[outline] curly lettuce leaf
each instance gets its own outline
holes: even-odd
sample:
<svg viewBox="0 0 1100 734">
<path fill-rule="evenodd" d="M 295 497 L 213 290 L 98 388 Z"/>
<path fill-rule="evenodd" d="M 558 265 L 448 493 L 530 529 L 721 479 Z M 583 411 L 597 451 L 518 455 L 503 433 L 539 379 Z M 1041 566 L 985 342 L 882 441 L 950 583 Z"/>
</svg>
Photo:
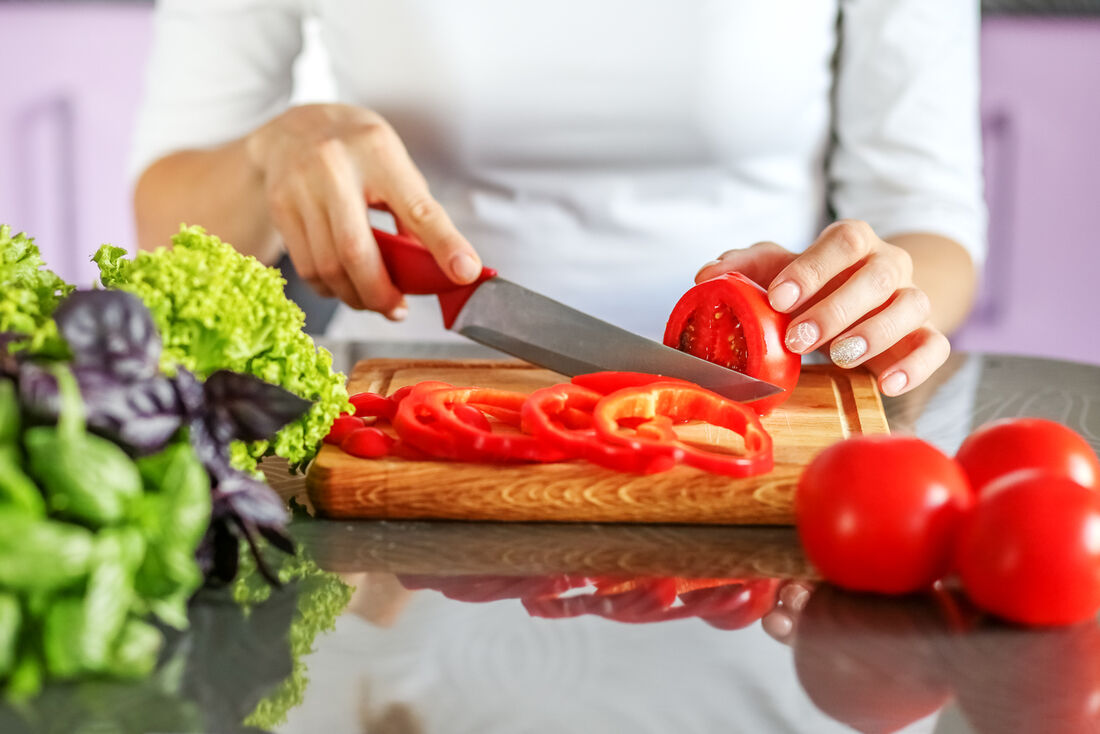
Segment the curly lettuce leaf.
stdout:
<svg viewBox="0 0 1100 734">
<path fill-rule="evenodd" d="M 65 357 L 66 351 L 51 315 L 62 299 L 75 288 L 45 267 L 38 248 L 33 239 L 22 233 L 12 236 L 10 225 L 0 225 L 0 332 L 16 332 L 29 335 L 29 349 L 34 353 L 55 357 Z"/>
<path fill-rule="evenodd" d="M 255 469 L 256 458 L 270 452 L 285 458 L 293 467 L 309 462 L 337 414 L 350 408 L 343 375 L 333 371 L 331 353 L 317 347 L 304 330 L 304 312 L 284 295 L 285 282 L 277 270 L 241 253 L 200 227 L 183 227 L 172 239 L 172 247 L 140 253 L 130 260 L 123 249 L 104 245 L 94 256 L 103 286 L 125 290 L 137 295 L 149 306 L 164 342 L 160 366 L 171 375 L 180 365 L 204 378 L 219 368 L 252 374 L 315 403 L 306 415 L 283 428 L 271 443 L 256 442 L 234 452 L 235 465 L 243 469 Z"/>
</svg>

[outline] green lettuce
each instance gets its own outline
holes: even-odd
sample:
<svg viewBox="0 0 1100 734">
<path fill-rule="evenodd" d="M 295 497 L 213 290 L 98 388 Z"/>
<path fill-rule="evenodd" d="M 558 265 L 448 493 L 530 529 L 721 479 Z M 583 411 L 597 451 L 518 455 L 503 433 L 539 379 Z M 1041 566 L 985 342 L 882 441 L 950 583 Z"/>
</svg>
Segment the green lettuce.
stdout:
<svg viewBox="0 0 1100 734">
<path fill-rule="evenodd" d="M 104 244 L 94 256 L 104 287 L 126 290 L 140 297 L 150 309 L 163 339 L 162 368 L 171 375 L 180 365 L 204 378 L 219 368 L 248 373 L 282 387 L 314 403 L 308 414 L 280 430 L 271 445 L 259 441 L 234 452 L 235 463 L 242 469 L 254 469 L 258 457 L 270 452 L 285 458 L 294 468 L 310 461 L 337 414 L 350 409 L 344 375 L 333 372 L 331 353 L 318 347 L 304 330 L 304 312 L 284 295 L 285 282 L 277 270 L 241 253 L 200 227 L 183 227 L 172 239 L 172 247 L 139 253 L 131 260 L 124 249 Z"/>
<path fill-rule="evenodd" d="M 46 269 L 35 241 L 22 233 L 12 236 L 10 225 L 0 225 L 0 332 L 11 331 L 30 335 L 30 350 L 45 356 L 64 357 L 66 350 L 51 315 L 61 300 L 75 288 L 54 273 Z"/>
<path fill-rule="evenodd" d="M 293 662 L 292 673 L 258 703 L 255 709 L 243 723 L 268 731 L 286 722 L 288 712 L 302 702 L 309 680 L 303 657 L 312 652 L 314 641 L 320 633 L 334 629 L 336 619 L 349 604 L 354 588 L 343 582 L 337 574 L 320 569 L 300 544 L 295 556 L 281 557 L 276 575 L 283 584 L 292 585 L 297 595 L 297 605 L 289 632 L 290 651 Z M 272 588 L 258 573 L 251 558 L 242 553 L 241 560 L 241 572 L 233 586 L 233 598 L 247 613 L 252 607 L 266 602 L 272 593 Z"/>
</svg>

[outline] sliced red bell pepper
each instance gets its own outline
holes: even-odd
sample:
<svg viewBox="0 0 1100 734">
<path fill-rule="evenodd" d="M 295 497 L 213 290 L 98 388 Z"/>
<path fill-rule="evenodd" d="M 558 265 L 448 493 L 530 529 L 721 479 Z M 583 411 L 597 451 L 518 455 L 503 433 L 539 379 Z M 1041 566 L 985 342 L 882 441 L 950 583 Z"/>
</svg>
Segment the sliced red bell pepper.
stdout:
<svg viewBox="0 0 1100 734">
<path fill-rule="evenodd" d="M 362 427 L 351 432 L 343 438 L 340 444 L 341 449 L 350 455 L 362 458 L 378 458 L 388 455 L 395 443 L 395 439 L 376 427 Z"/>
<path fill-rule="evenodd" d="M 349 400 L 355 408 L 355 415 L 360 418 L 382 418 L 388 420 L 392 420 L 396 407 L 396 403 L 385 396 L 370 392 L 362 392 L 350 396 Z"/>
<path fill-rule="evenodd" d="M 452 409 L 456 417 L 469 425 L 482 431 L 490 432 L 492 428 L 491 424 L 485 414 L 475 407 L 467 404 L 454 405 Z"/>
<path fill-rule="evenodd" d="M 437 458 L 467 461 L 527 461 L 540 462 L 555 461 L 565 458 L 565 454 L 542 439 L 531 435 L 513 432 L 499 432 L 470 424 L 455 413 L 455 406 L 470 404 L 488 406 L 519 411 L 527 397 L 522 393 L 482 388 L 432 388 L 417 386 L 399 405 L 394 421 L 394 426 L 402 440 Z"/>
<path fill-rule="evenodd" d="M 719 629 L 728 630 L 743 629 L 755 623 L 776 606 L 779 583 L 779 579 L 753 579 L 740 581 L 730 580 L 730 585 L 693 590 L 679 595 L 684 607 L 690 610 L 692 616 L 700 617 L 708 624 Z"/>
<path fill-rule="evenodd" d="M 346 436 L 354 431 L 365 427 L 364 422 L 358 417 L 344 414 L 337 417 L 330 428 L 329 432 L 323 439 L 324 443 L 339 446 Z"/>
<path fill-rule="evenodd" d="M 519 429 L 521 425 L 520 411 L 502 407 L 482 404 L 476 407 L 483 415 L 493 418 L 499 422 L 513 427 Z"/>
<path fill-rule="evenodd" d="M 593 427 L 576 427 L 575 414 L 588 415 L 601 399 L 601 394 L 574 384 L 565 383 L 537 390 L 528 397 L 521 410 L 524 429 L 569 455 L 615 471 L 645 474 L 667 471 L 674 466 L 680 454 L 679 448 L 670 442 L 653 442 L 640 450 L 604 441 Z"/>
<path fill-rule="evenodd" d="M 625 623 L 644 623 L 660 621 L 680 616 L 678 609 L 670 609 L 676 598 L 675 579 L 669 578 L 640 579 L 630 585 L 626 590 L 608 594 L 595 593 L 564 597 L 524 598 L 523 604 L 527 612 L 534 617 L 562 619 L 590 614 Z"/>
<path fill-rule="evenodd" d="M 693 385 L 673 383 L 654 383 L 647 386 L 623 389 L 602 398 L 593 410 L 594 428 L 603 439 L 639 451 L 666 450 L 671 446 L 676 448 L 685 464 L 713 473 L 735 477 L 752 476 L 770 471 L 773 467 L 772 440 L 752 408 Z M 746 451 L 741 455 L 709 450 L 669 438 L 663 429 L 655 435 L 645 429 L 651 424 L 643 424 L 635 431 L 626 431 L 618 422 L 625 418 L 646 418 L 652 420 L 662 415 L 674 423 L 689 420 L 700 421 L 732 430 L 743 437 Z"/>
<path fill-rule="evenodd" d="M 399 574 L 397 578 L 404 588 L 411 590 L 431 589 L 441 592 L 445 597 L 460 601 L 481 603 L 512 599 L 555 597 L 572 589 L 587 584 L 586 577 L 566 574 L 530 576 L 484 575 L 459 575 L 455 576 L 414 574 Z"/>
<path fill-rule="evenodd" d="M 604 371 L 579 375 L 571 377 L 571 383 L 594 391 L 604 395 L 629 387 L 636 387 L 651 384 L 655 382 L 683 382 L 687 384 L 693 384 L 676 378 L 637 372 L 613 371 Z"/>
</svg>

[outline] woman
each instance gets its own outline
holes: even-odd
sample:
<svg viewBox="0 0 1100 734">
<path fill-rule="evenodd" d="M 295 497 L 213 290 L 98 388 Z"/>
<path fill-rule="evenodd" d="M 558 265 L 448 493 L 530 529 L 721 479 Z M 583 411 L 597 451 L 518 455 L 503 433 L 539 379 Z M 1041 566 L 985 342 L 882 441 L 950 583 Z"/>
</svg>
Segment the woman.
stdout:
<svg viewBox="0 0 1100 734">
<path fill-rule="evenodd" d="M 440 338 L 438 318 L 426 304 L 412 310 L 387 277 L 370 233 L 368 205 L 390 209 L 400 226 L 418 237 L 457 283 L 472 281 L 484 261 L 521 284 L 639 333 L 655 335 L 679 295 L 696 280 L 739 269 L 767 288 L 773 307 L 794 314 L 787 345 L 802 354 L 825 346 L 841 366 L 867 365 L 887 395 L 899 395 L 924 381 L 948 356 L 947 334 L 965 320 L 985 250 L 977 96 L 978 3 L 973 0 L 792 0 L 788 2 L 569 0 L 535 6 L 501 0 L 386 2 L 343 0 L 165 0 L 160 3 L 148 98 L 139 128 L 135 201 L 141 247 L 161 246 L 182 220 L 201 225 L 268 263 L 285 248 L 300 275 L 322 294 L 348 304 L 332 326 L 338 332 L 376 338 Z M 319 21 L 343 103 L 288 108 L 293 60 L 301 48 L 303 19 L 313 14 Z M 372 310 L 404 323 L 400 329 L 350 310 Z"/>
</svg>

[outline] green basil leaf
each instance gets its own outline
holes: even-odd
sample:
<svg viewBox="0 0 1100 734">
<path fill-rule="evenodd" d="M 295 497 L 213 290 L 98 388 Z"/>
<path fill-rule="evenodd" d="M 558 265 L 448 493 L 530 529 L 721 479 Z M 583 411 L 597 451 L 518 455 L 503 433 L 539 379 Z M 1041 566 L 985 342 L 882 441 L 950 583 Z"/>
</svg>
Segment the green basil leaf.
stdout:
<svg viewBox="0 0 1100 734">
<path fill-rule="evenodd" d="M 4 677 L 15 666 L 22 616 L 18 599 L 12 594 L 0 592 L 0 678 Z"/>
<path fill-rule="evenodd" d="M 201 584 L 202 576 L 195 560 L 195 551 L 208 525 L 210 516 L 210 494 L 209 477 L 188 443 L 180 443 L 169 447 L 159 454 L 138 460 L 137 464 L 149 491 L 138 504 L 135 513 L 138 523 L 145 531 L 149 546 L 136 580 L 137 591 L 144 597 L 165 602 L 152 605 L 153 612 L 165 622 L 174 626 L 187 623 L 180 599 L 186 600 Z"/>
<path fill-rule="evenodd" d="M 38 517 L 44 517 L 46 513 L 45 502 L 41 492 L 33 481 L 23 470 L 20 465 L 19 452 L 17 446 L 0 444 L 0 505 L 6 505 L 21 510 Z"/>
<path fill-rule="evenodd" d="M 11 380 L 0 378 L 0 446 L 7 445 L 14 445 L 18 439 L 20 427 L 20 410 L 16 395 L 15 385 Z M 0 345 L 0 349 L 5 348 Z"/>
<path fill-rule="evenodd" d="M 163 635 L 154 627 L 133 617 L 126 621 L 116 641 L 110 665 L 106 672 L 120 676 L 137 678 L 146 676 L 154 670 Z"/>
<path fill-rule="evenodd" d="M 82 656 L 82 639 L 86 625 L 86 618 L 83 599 L 77 596 L 55 598 L 45 615 L 42 633 L 43 650 L 46 669 L 51 677 L 64 678 L 72 678 L 84 671 Z"/>
<path fill-rule="evenodd" d="M 121 520 L 142 491 L 141 477 L 132 460 L 119 447 L 107 440 L 90 434 L 67 434 L 51 427 L 39 427 L 27 430 L 24 438 L 31 472 L 44 489 L 49 508 L 58 514 L 97 526 L 113 524 Z"/>
<path fill-rule="evenodd" d="M 134 576 L 144 554 L 145 542 L 137 529 L 132 527 L 104 529 L 96 538 L 95 559 L 84 597 L 84 630 L 80 637 L 80 657 L 85 670 L 104 671 L 108 666 L 111 650 L 126 620 L 134 599 Z"/>
<path fill-rule="evenodd" d="M 19 592 L 42 593 L 76 585 L 87 577 L 92 557 L 94 536 L 88 529 L 75 525 L 36 518 L 22 511 L 0 507 L 0 579 L 0 587 Z"/>
</svg>

